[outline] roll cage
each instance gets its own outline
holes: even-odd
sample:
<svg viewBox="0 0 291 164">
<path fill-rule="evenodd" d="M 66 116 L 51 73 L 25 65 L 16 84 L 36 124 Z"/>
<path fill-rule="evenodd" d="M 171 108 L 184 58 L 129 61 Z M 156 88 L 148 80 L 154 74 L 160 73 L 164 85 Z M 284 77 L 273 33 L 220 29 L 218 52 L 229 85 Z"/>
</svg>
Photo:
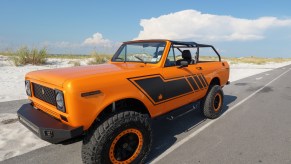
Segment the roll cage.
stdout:
<svg viewBox="0 0 291 164">
<path fill-rule="evenodd" d="M 207 47 L 212 48 L 212 49 L 217 55 L 219 59 L 219 63 L 221 60 L 221 59 L 220 55 L 216 49 L 213 47 L 215 46 L 203 44 L 199 44 L 195 42 L 190 42 L 174 41 L 169 41 L 173 44 L 172 45 L 171 47 L 176 48 L 182 53 L 182 50 L 179 48 L 197 48 L 197 54 L 196 52 L 197 58 L 198 60 L 199 58 L 199 48 L 200 48 L 204 47 L 203 48 Z"/>
<path fill-rule="evenodd" d="M 131 41 L 123 42 L 123 43 L 119 48 L 112 58 L 111 61 L 115 61 L 116 57 L 117 59 L 117 54 L 121 51 L 122 47 L 126 44 L 148 42 L 148 43 L 155 42 L 164 42 L 169 41 L 171 44 L 171 48 L 177 48 L 182 54 L 182 50 L 179 48 L 197 48 L 197 51 L 196 56 L 198 61 L 199 59 L 199 48 L 206 48 L 204 47 L 212 48 L 212 49 L 216 54 L 218 57 L 220 63 L 221 61 L 221 57 L 217 50 L 213 47 L 215 46 L 205 44 L 201 44 L 194 42 L 175 41 L 172 40 L 133 40 L 135 41 Z M 157 50 L 155 51 L 158 51 L 158 47 Z"/>
</svg>

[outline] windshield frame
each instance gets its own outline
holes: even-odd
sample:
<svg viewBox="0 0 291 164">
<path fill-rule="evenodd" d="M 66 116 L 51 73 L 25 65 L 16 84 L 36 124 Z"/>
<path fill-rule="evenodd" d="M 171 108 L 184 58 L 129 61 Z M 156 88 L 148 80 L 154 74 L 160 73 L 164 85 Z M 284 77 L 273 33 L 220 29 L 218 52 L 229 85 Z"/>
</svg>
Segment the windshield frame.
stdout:
<svg viewBox="0 0 291 164">
<path fill-rule="evenodd" d="M 122 63 L 131 62 L 137 63 L 154 64 L 158 64 L 162 60 L 165 50 L 166 52 L 167 42 L 165 41 L 147 41 L 137 42 L 134 41 L 130 42 L 124 42 L 118 49 L 111 59 L 111 62 L 124 62 Z M 126 45 L 142 44 L 146 44 L 149 43 L 159 43 L 164 44 L 164 47 L 163 52 L 161 56 L 158 61 L 150 62 L 152 61 L 140 61 L 142 60 L 136 61 L 128 61 L 116 60 Z M 156 53 L 157 53 L 159 48 L 157 45 L 156 49 Z"/>
</svg>

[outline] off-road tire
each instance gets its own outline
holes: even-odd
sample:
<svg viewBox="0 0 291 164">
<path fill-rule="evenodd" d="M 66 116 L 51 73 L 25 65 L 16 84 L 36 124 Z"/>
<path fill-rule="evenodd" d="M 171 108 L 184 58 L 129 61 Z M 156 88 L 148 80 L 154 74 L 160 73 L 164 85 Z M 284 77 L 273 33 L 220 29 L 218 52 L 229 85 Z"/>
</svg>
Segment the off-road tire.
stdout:
<svg viewBox="0 0 291 164">
<path fill-rule="evenodd" d="M 139 149 L 140 150 L 138 154 L 131 157 L 131 158 L 135 157 L 132 161 L 128 160 L 123 160 L 124 163 L 145 163 L 145 160 L 150 150 L 152 141 L 152 133 L 148 115 L 132 111 L 122 111 L 113 115 L 103 122 L 94 124 L 93 126 L 83 140 L 82 151 L 82 159 L 83 163 L 90 164 L 99 164 L 118 163 L 113 155 L 112 145 L 114 144 L 113 149 L 118 143 L 116 140 L 119 136 L 131 130 L 136 132 L 143 138 L 138 138 L 138 140 L 143 142 L 140 147 L 138 145 L 135 152 Z M 115 161 L 111 159 L 115 159 Z"/>
<path fill-rule="evenodd" d="M 223 91 L 219 85 L 214 85 L 210 87 L 208 93 L 207 91 L 207 95 L 201 100 L 200 105 L 202 111 L 205 117 L 209 118 L 210 119 L 214 119 L 220 116 L 222 112 L 223 107 L 223 103 L 224 95 Z M 217 102 L 218 100 L 218 104 Z"/>
</svg>

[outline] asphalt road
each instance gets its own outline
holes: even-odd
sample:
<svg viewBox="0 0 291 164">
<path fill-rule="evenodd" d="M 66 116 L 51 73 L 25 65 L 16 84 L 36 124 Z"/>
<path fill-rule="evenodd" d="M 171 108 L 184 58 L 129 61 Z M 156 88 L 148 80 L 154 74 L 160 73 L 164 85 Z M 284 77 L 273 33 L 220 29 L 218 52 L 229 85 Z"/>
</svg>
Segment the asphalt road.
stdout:
<svg viewBox="0 0 291 164">
<path fill-rule="evenodd" d="M 272 164 L 277 163 L 291 163 L 291 78 L 291 65 L 249 77 L 232 83 L 224 88 L 225 97 L 224 102 L 225 103 L 223 116 L 215 120 L 205 119 L 200 113 L 198 109 L 195 109 L 190 105 L 178 110 L 174 113 L 153 120 L 153 147 L 148 159 L 148 163 L 207 163 L 268 163 Z M 50 145 L 16 157 L 1 162 L 1 164 L 30 163 L 81 163 L 81 142 L 77 141 L 72 141 L 72 143 L 54 145 Z M 13 112 L 24 102 L 22 101 L 13 101 L 15 102 L 0 103 L 0 108 Z"/>
</svg>

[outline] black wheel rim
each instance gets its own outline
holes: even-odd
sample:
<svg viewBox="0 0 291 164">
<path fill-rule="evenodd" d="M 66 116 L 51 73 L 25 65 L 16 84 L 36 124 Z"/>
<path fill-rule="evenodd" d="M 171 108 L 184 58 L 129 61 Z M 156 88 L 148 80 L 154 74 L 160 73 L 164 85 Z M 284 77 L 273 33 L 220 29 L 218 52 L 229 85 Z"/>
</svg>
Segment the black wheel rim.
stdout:
<svg viewBox="0 0 291 164">
<path fill-rule="evenodd" d="M 116 144 L 114 150 L 114 157 L 119 161 L 123 161 L 127 160 L 133 155 L 136 150 L 138 146 L 138 141 L 139 143 L 138 136 L 136 134 L 132 133 L 129 133 L 123 136 L 122 136 Z"/>
<path fill-rule="evenodd" d="M 109 157 L 111 162 L 114 163 L 130 163 L 135 160 L 138 156 L 143 146 L 143 138 L 142 134 L 139 130 L 135 129 L 131 128 L 133 129 L 127 129 L 123 131 L 115 137 L 115 138 L 111 144 L 109 151 Z"/>
<path fill-rule="evenodd" d="M 215 112 L 219 111 L 219 110 L 221 106 L 221 100 L 222 102 L 221 95 L 218 93 L 217 93 L 214 98 L 213 105 L 213 107 Z"/>
</svg>

